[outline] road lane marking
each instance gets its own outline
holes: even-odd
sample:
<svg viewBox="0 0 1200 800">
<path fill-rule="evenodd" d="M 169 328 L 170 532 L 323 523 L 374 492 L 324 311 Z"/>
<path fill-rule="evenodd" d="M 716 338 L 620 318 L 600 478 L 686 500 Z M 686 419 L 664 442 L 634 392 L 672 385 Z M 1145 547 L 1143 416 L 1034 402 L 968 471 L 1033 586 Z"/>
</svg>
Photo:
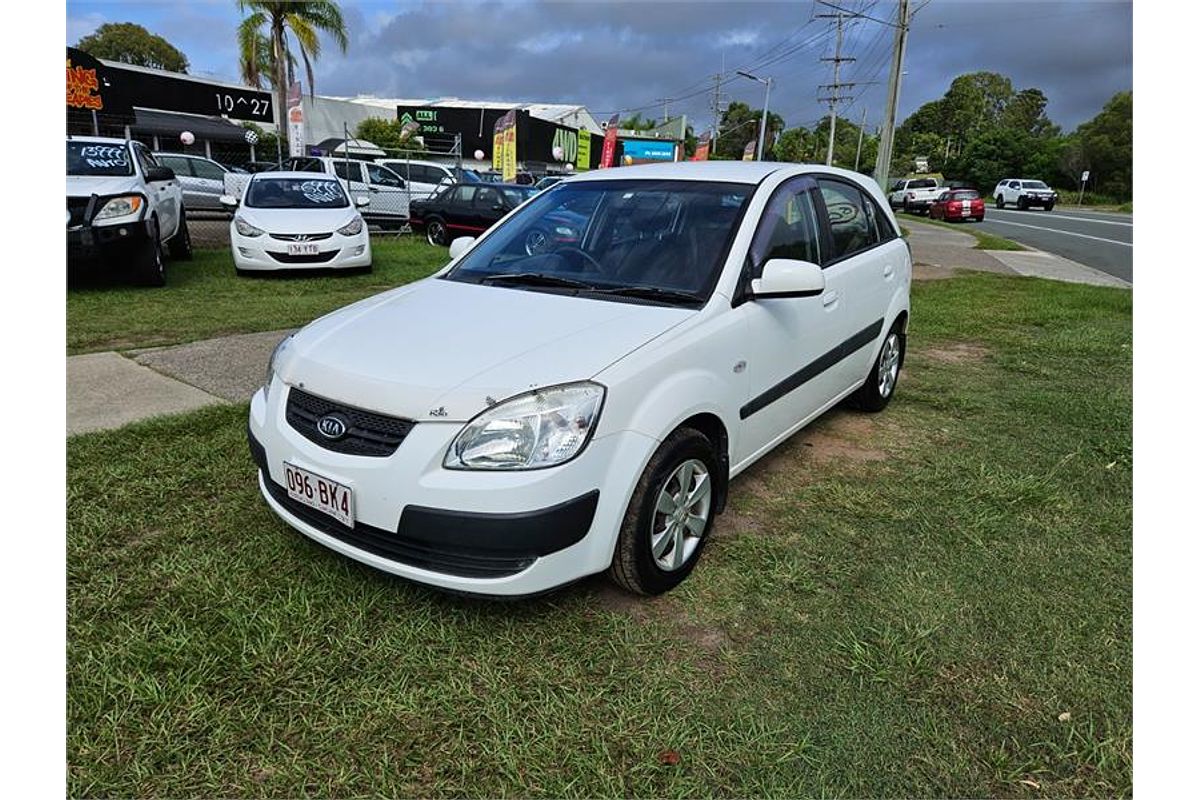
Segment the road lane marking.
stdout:
<svg viewBox="0 0 1200 800">
<path fill-rule="evenodd" d="M 995 219 L 990 220 L 998 224 L 1003 224 L 1024 227 L 1043 231 L 1089 239 L 1105 242 L 1132 248 L 1132 243 L 1115 240 L 1053 228 L 1042 227 L 1027 224 Z"/>
<path fill-rule="evenodd" d="M 1129 227 L 1133 227 L 1133 223 L 1129 222 L 1122 222 L 1083 217 L 1078 217 L 1059 214 L 1055 214 L 1052 218 L 1057 219 L 1071 220 L 1089 222 L 1100 224 L 1105 224 Z M 994 208 L 993 213 L 1007 213 L 1003 210 Z M 1024 214 L 1029 212 L 1008 212 L 1011 213 L 1019 213 Z"/>
</svg>

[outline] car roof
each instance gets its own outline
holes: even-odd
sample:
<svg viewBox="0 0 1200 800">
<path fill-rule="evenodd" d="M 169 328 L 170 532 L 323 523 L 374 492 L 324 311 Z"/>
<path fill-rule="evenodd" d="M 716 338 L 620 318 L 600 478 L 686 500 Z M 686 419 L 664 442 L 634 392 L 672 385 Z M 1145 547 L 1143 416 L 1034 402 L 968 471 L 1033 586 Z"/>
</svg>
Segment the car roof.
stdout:
<svg viewBox="0 0 1200 800">
<path fill-rule="evenodd" d="M 295 179 L 299 178 L 324 180 L 333 181 L 337 180 L 334 176 L 326 173 L 306 171 L 265 171 L 252 174 L 252 180 L 257 180 L 273 178 L 288 178 Z"/>
<path fill-rule="evenodd" d="M 630 180 L 641 179 L 670 180 L 689 180 L 757 184 L 772 174 L 783 171 L 796 175 L 817 172 L 851 178 L 857 181 L 871 181 L 870 177 L 858 172 L 819 164 L 780 162 L 704 161 L 700 162 L 673 162 L 637 165 L 601 170 L 592 170 L 563 178 L 563 183 L 598 180 Z"/>
<path fill-rule="evenodd" d="M 416 159 L 388 158 L 377 159 L 376 163 L 386 164 L 391 163 L 404 163 L 420 165 L 442 167 L 448 169 L 453 169 L 452 165 L 432 161 Z"/>
<path fill-rule="evenodd" d="M 130 141 L 122 138 L 89 136 L 82 136 L 68 135 L 67 141 L 75 141 L 89 143 L 95 143 L 115 145 L 126 145 Z"/>
</svg>

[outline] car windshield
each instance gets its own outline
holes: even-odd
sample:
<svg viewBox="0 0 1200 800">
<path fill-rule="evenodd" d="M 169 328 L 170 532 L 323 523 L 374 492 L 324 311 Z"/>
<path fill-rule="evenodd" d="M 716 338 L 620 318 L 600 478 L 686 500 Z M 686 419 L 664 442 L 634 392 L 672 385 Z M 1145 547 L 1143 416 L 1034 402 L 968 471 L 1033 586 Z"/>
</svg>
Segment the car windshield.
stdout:
<svg viewBox="0 0 1200 800">
<path fill-rule="evenodd" d="M 601 180 L 586 182 L 563 183 L 541 193 L 471 251 L 444 278 L 452 280 L 610 295 L 626 295 L 675 304 L 697 304 L 705 301 L 715 285 L 720 268 L 753 186 L 731 183 L 655 180 Z"/>
<path fill-rule="evenodd" d="M 341 208 L 349 206 L 349 202 L 341 186 L 337 181 L 319 178 L 272 178 L 257 178 L 251 182 L 246 192 L 245 206 L 256 208 Z"/>
<path fill-rule="evenodd" d="M 92 143 L 75 141 L 67 141 L 67 174 L 81 176 L 133 176 L 133 167 L 128 148 L 123 144 Z"/>
<path fill-rule="evenodd" d="M 968 200 L 979 199 L 980 196 L 978 192 L 974 190 L 958 190 L 951 193 L 950 199 L 955 200 Z"/>
<path fill-rule="evenodd" d="M 1044 182 L 1040 181 L 1023 181 L 1022 185 L 1024 188 L 1037 189 L 1047 189 L 1048 187 Z"/>
</svg>

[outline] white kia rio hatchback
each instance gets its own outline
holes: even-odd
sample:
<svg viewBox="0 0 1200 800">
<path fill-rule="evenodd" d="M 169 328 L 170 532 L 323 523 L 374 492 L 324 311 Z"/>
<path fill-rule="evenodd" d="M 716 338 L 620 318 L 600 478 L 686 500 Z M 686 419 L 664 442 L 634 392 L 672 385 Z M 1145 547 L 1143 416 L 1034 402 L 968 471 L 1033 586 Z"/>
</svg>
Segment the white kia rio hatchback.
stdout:
<svg viewBox="0 0 1200 800">
<path fill-rule="evenodd" d="M 246 185 L 240 202 L 229 196 L 221 197 L 222 204 L 236 209 L 230 224 L 231 247 L 236 270 L 240 273 L 302 269 L 341 268 L 369 270 L 373 262 L 368 229 L 356 206 L 366 204 L 366 197 L 353 205 L 337 179 L 307 172 L 264 172 L 254 174 Z"/>
<path fill-rule="evenodd" d="M 868 411 L 882 410 L 893 395 L 904 358 L 911 278 L 911 254 L 877 185 L 855 173 L 834 168 L 773 163 L 706 162 L 619 168 L 570 178 L 524 203 L 477 240 L 455 240 L 447 266 L 430 278 L 391 290 L 322 317 L 282 342 L 271 357 L 266 383 L 250 403 L 249 442 L 265 501 L 289 525 L 329 548 L 390 573 L 458 592 L 511 596 L 535 594 L 604 570 L 630 591 L 655 595 L 674 587 L 694 569 L 734 476 L 843 398 Z M 527 247 L 535 230 L 541 247 Z"/>
</svg>

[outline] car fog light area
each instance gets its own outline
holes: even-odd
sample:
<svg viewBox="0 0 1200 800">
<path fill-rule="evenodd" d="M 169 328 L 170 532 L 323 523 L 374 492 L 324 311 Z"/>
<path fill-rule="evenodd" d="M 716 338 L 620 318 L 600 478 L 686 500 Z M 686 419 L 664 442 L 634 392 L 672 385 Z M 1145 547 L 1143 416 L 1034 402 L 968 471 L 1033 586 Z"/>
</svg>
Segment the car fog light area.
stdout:
<svg viewBox="0 0 1200 800">
<path fill-rule="evenodd" d="M 365 249 L 365 245 L 359 245 L 354 248 L 352 254 L 353 256 L 357 256 L 362 255 Z"/>
<path fill-rule="evenodd" d="M 241 255 L 248 258 L 252 257 L 252 250 L 249 248 L 239 246 L 238 249 Z"/>
<path fill-rule="evenodd" d="M 579 454 L 588 442 L 598 419 L 605 391 L 599 384 L 584 382 L 529 392 L 493 406 L 468 423 L 451 446 L 443 465 L 453 469 L 504 470 L 538 469 L 564 463 Z"/>
</svg>

